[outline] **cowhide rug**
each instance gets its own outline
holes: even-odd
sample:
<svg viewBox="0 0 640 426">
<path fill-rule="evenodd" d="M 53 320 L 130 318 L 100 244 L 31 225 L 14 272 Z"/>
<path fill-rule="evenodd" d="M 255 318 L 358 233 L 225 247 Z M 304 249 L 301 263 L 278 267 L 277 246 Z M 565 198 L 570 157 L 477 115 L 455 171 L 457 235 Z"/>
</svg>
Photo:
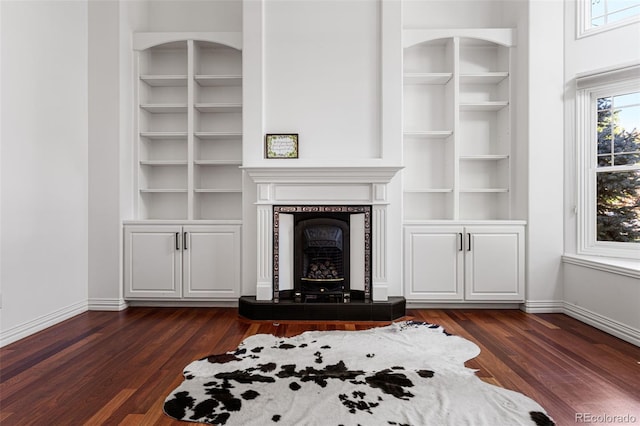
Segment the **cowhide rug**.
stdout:
<svg viewBox="0 0 640 426">
<path fill-rule="evenodd" d="M 184 370 L 185 381 L 167 397 L 164 406 L 165 414 L 180 420 L 225 425 L 337 425 L 454 425 L 492 426 L 535 425 L 554 425 L 541 406 L 524 395 L 483 382 L 463 363 L 479 354 L 479 347 L 464 338 L 447 334 L 440 326 L 419 322 L 399 322 L 387 326 L 361 331 L 311 331 L 288 339 L 269 335 L 255 335 L 245 339 L 235 351 L 210 356 L 191 363 Z"/>
</svg>

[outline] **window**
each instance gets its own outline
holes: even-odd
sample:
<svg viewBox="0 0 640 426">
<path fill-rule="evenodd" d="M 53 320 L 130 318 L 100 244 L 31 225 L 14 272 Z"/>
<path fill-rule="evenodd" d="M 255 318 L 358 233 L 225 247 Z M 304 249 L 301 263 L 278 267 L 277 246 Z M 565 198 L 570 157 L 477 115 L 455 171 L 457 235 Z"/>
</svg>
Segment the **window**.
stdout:
<svg viewBox="0 0 640 426">
<path fill-rule="evenodd" d="M 591 17 L 590 21 L 591 27 L 598 27 L 631 18 L 640 14 L 640 1 L 632 0 L 591 0 Z"/>
<path fill-rule="evenodd" d="M 582 0 L 578 2 L 578 37 L 585 36 L 638 21 L 640 18 L 640 0 Z"/>
<path fill-rule="evenodd" d="M 640 78 L 624 79 L 608 83 L 609 78 L 633 75 L 640 71 L 640 66 L 626 67 L 624 72 L 604 73 L 600 77 L 592 75 L 587 78 L 578 79 L 577 106 L 578 121 L 577 144 L 581 153 L 578 160 L 578 169 L 580 174 L 579 193 L 579 228 L 581 253 L 622 257 L 636 257 L 640 255 Z"/>
</svg>

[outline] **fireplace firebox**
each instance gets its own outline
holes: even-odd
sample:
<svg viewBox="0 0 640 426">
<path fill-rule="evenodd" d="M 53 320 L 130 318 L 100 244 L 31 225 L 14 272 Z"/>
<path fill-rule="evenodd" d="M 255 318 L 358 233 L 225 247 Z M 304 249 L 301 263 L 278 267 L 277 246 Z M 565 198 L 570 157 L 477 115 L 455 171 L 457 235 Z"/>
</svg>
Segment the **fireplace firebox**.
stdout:
<svg viewBox="0 0 640 426">
<path fill-rule="evenodd" d="M 334 300 L 341 299 L 346 302 L 350 299 L 349 284 L 349 260 L 350 254 L 349 235 L 349 224 L 342 220 L 325 217 L 301 220 L 295 224 L 294 253 L 294 292 L 296 301 Z"/>
<path fill-rule="evenodd" d="M 284 300 L 301 303 L 326 302 L 348 303 L 352 300 L 370 300 L 371 269 L 370 264 L 371 248 L 370 206 L 274 206 L 274 301 Z"/>
</svg>

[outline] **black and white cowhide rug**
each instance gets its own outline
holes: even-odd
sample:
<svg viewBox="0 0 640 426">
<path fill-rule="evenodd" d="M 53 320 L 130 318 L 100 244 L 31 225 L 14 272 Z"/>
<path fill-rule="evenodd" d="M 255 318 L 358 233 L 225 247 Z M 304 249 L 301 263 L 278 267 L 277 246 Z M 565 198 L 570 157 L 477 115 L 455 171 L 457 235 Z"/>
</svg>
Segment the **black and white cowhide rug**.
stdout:
<svg viewBox="0 0 640 426">
<path fill-rule="evenodd" d="M 483 382 L 475 375 L 475 371 L 464 366 L 464 362 L 478 355 L 480 351 L 477 345 L 463 338 L 447 334 L 440 326 L 408 321 L 362 331 L 312 331 L 290 338 L 261 334 L 246 338 L 235 351 L 210 356 L 191 363 L 184 370 L 185 381 L 169 395 L 164 404 L 165 414 L 180 420 L 225 425 L 316 425 L 320 426 L 345 425 L 471 425 L 475 426 L 554 425 L 541 406 L 524 395 Z"/>
</svg>

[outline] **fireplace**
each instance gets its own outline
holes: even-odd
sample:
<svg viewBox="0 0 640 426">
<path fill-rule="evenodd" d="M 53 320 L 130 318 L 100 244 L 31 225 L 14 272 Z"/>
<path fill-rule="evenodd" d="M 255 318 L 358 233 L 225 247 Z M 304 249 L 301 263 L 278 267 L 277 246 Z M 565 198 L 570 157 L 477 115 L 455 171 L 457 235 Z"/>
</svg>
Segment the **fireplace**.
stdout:
<svg viewBox="0 0 640 426">
<path fill-rule="evenodd" d="M 396 279 L 389 281 L 389 258 L 396 257 L 395 248 L 389 251 L 388 242 L 391 236 L 395 247 L 397 238 L 390 232 L 398 224 L 397 217 L 388 213 L 390 201 L 387 187 L 400 168 L 373 161 L 368 165 L 344 166 L 318 166 L 301 161 L 292 163 L 288 159 L 286 163 L 271 163 L 267 166 L 243 166 L 242 168 L 255 184 L 255 257 L 246 257 L 250 263 L 255 259 L 255 287 L 239 298 L 239 314 L 249 319 L 272 320 L 392 320 L 405 315 L 405 300 L 401 295 L 389 295 L 390 283 L 396 292 L 399 285 Z M 320 260 L 333 278 L 326 273 L 318 278 L 309 278 L 309 270 L 321 268 Z M 252 236 L 247 240 L 249 253 L 253 245 Z M 312 230 L 305 234 L 304 228 Z"/>
<path fill-rule="evenodd" d="M 370 298 L 371 268 L 371 206 L 273 206 L 274 275 L 274 301 L 291 300 L 301 303 L 325 302 L 348 303 L 352 300 L 364 300 Z"/>
</svg>

